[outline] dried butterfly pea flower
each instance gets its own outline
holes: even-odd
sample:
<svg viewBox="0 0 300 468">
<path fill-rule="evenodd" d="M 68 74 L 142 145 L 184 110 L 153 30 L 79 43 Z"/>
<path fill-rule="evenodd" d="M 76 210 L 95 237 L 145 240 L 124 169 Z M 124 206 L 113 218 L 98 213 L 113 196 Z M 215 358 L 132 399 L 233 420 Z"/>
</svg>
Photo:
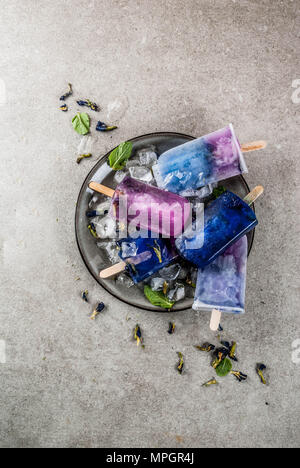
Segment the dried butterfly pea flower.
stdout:
<svg viewBox="0 0 300 468">
<path fill-rule="evenodd" d="M 263 372 L 267 369 L 265 365 L 261 363 L 258 363 L 256 367 L 257 374 L 258 374 L 260 378 L 262 383 L 265 385 L 267 384 L 265 383 L 267 383 L 263 374 Z"/>
<path fill-rule="evenodd" d="M 236 377 L 239 382 L 241 382 L 247 380 L 248 376 L 239 371 L 231 371 L 230 373 Z"/>
<path fill-rule="evenodd" d="M 118 128 L 117 126 L 109 126 L 103 122 L 99 121 L 98 122 L 96 128 L 96 130 L 102 132 L 111 131 Z"/>
<path fill-rule="evenodd" d="M 226 341 L 221 341 L 221 344 L 228 349 L 230 348 L 230 343 Z"/>
<path fill-rule="evenodd" d="M 219 326 L 218 331 L 221 332 L 225 330 L 223 328 L 220 324 Z"/>
<path fill-rule="evenodd" d="M 98 212 L 95 210 L 91 210 L 93 211 L 88 211 L 86 212 L 86 216 L 89 218 L 93 218 L 99 216 Z"/>
<path fill-rule="evenodd" d="M 156 247 L 152 246 L 150 246 L 154 251 L 158 259 L 159 263 L 162 263 L 162 257 L 161 248 L 157 241 L 155 239 L 154 241 L 154 245 L 155 243 Z"/>
<path fill-rule="evenodd" d="M 182 374 L 184 367 L 184 360 L 183 356 L 181 352 L 178 352 L 179 361 L 177 365 L 177 369 L 180 374 Z"/>
<path fill-rule="evenodd" d="M 173 334 L 175 331 L 175 323 L 169 322 L 169 327 L 168 332 L 169 334 Z"/>
<path fill-rule="evenodd" d="M 237 344 L 236 342 L 232 342 L 230 346 L 230 343 L 226 341 L 221 341 L 221 344 L 226 347 L 229 351 L 229 358 L 236 362 L 238 362 L 238 360 L 235 355 L 236 348 Z"/>
<path fill-rule="evenodd" d="M 221 341 L 221 343 L 224 347 L 228 349 L 228 356 L 233 360 L 237 362 L 237 358 L 235 357 L 235 353 L 237 344 L 236 342 L 232 342 L 231 344 L 227 341 Z"/>
<path fill-rule="evenodd" d="M 90 153 L 86 154 L 82 154 L 78 157 L 76 162 L 77 162 L 78 165 L 83 159 L 92 157 L 92 154 Z"/>
<path fill-rule="evenodd" d="M 88 226 L 88 229 L 93 237 L 97 239 L 99 238 L 99 237 L 96 231 L 96 227 L 95 227 L 94 223 L 90 223 Z"/>
<path fill-rule="evenodd" d="M 137 342 L 137 346 L 139 346 L 141 343 L 142 348 L 144 348 L 142 333 L 140 328 L 138 324 L 137 324 L 134 330 L 134 338 Z"/>
<path fill-rule="evenodd" d="M 201 346 L 197 345 L 194 347 L 200 351 L 206 352 L 208 353 L 215 350 L 215 346 L 213 344 L 207 343 L 205 343 Z"/>
<path fill-rule="evenodd" d="M 62 101 L 66 101 L 64 100 L 73 94 L 72 86 L 69 82 L 68 84 L 69 90 L 64 94 L 60 97 L 61 102 Z"/>
<path fill-rule="evenodd" d="M 193 281 L 190 274 L 188 274 L 188 277 L 186 279 L 186 283 L 190 286 L 194 288 L 196 288 L 196 285 Z"/>
<path fill-rule="evenodd" d="M 98 315 L 102 312 L 105 307 L 104 303 L 102 302 L 100 302 L 94 310 L 90 318 L 92 319 L 90 320 L 95 320 Z"/>
<path fill-rule="evenodd" d="M 208 387 L 212 385 L 218 385 L 218 384 L 217 380 L 213 378 L 214 379 L 212 379 L 209 381 L 203 384 L 202 387 Z"/>
<path fill-rule="evenodd" d="M 229 356 L 230 359 L 236 362 L 238 362 L 238 360 L 235 355 L 236 347 L 237 346 L 236 342 L 232 342 L 230 349 Z"/>
<path fill-rule="evenodd" d="M 225 348 L 219 348 L 215 350 L 214 355 L 217 358 L 212 362 L 212 366 L 215 370 L 219 365 L 228 355 L 229 353 L 229 350 Z"/>
<path fill-rule="evenodd" d="M 68 108 L 66 104 L 64 104 L 60 106 L 60 110 L 64 111 L 62 112 L 67 112 L 68 110 Z"/>
<path fill-rule="evenodd" d="M 86 290 L 82 292 L 81 295 L 82 299 L 86 302 L 88 302 L 88 290 Z"/>
<path fill-rule="evenodd" d="M 85 106 L 89 108 L 94 111 L 98 112 L 100 109 L 97 104 L 92 102 L 88 99 L 84 100 L 81 100 L 77 101 L 77 104 L 80 106 Z"/>
</svg>

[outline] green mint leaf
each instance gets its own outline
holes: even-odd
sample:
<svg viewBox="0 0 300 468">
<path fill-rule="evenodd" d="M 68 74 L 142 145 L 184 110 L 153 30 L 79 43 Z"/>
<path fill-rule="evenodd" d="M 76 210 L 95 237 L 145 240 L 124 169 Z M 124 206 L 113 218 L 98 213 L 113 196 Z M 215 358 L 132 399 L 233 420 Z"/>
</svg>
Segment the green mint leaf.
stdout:
<svg viewBox="0 0 300 468">
<path fill-rule="evenodd" d="M 74 129 L 77 133 L 81 135 L 85 135 L 89 133 L 90 125 L 90 120 L 88 114 L 84 113 L 78 113 L 72 120 L 72 124 Z"/>
<path fill-rule="evenodd" d="M 144 288 L 144 293 L 149 302 L 153 305 L 156 306 L 166 309 L 171 309 L 175 303 L 170 301 L 165 297 L 163 293 L 154 291 L 148 286 L 146 285 Z"/>
<path fill-rule="evenodd" d="M 109 163 L 110 167 L 114 170 L 120 170 L 124 169 L 125 166 L 127 161 L 130 157 L 132 152 L 132 143 L 130 142 L 123 142 L 109 154 Z"/>
<path fill-rule="evenodd" d="M 216 199 L 225 192 L 226 192 L 226 188 L 223 186 L 219 186 L 217 187 L 213 190 L 212 195 L 213 199 Z"/>
<path fill-rule="evenodd" d="M 216 368 L 216 372 L 219 377 L 224 377 L 228 375 L 232 369 L 232 365 L 231 361 L 227 358 L 225 358 Z"/>
</svg>

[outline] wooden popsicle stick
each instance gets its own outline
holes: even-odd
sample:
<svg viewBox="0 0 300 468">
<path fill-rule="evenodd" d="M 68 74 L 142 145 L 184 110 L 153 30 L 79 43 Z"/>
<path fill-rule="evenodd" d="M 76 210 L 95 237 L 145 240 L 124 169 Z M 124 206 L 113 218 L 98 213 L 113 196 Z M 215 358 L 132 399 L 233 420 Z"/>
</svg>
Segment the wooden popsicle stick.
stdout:
<svg viewBox="0 0 300 468">
<path fill-rule="evenodd" d="M 266 141 L 262 140 L 258 141 L 257 141 L 246 143 L 241 145 L 241 151 L 244 152 L 248 152 L 255 151 L 263 149 L 265 149 L 268 143 Z"/>
<path fill-rule="evenodd" d="M 263 194 L 264 190 L 263 186 L 257 186 L 244 198 L 244 202 L 248 204 L 250 207 L 257 199 L 257 198 Z"/>
<path fill-rule="evenodd" d="M 210 325 L 210 329 L 213 331 L 217 331 L 219 328 L 220 323 L 221 319 L 221 315 L 222 315 L 221 311 L 217 310 L 218 309 L 213 309 L 212 311 Z"/>
<path fill-rule="evenodd" d="M 89 184 L 89 188 L 95 191 L 105 195 L 112 198 L 114 195 L 115 191 L 112 189 L 101 184 L 94 182 L 90 182 Z"/>
<path fill-rule="evenodd" d="M 110 267 L 105 269 L 100 272 L 100 278 L 105 279 L 107 279 L 117 275 L 125 270 L 126 266 L 126 263 L 124 262 L 120 262 Z"/>
</svg>

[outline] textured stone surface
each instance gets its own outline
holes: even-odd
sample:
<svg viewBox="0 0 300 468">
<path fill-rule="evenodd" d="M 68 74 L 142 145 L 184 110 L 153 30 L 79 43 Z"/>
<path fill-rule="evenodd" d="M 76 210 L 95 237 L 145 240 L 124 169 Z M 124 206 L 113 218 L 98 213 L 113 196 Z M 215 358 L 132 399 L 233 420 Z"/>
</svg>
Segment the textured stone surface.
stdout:
<svg viewBox="0 0 300 468">
<path fill-rule="evenodd" d="M 0 111 L 0 190 L 0 263 L 1 274 L 0 339 L 6 342 L 6 364 L 0 364 L 1 387 L 0 404 L 0 446 L 5 447 L 106 447 L 110 446 L 147 447 L 299 447 L 299 366 L 292 362 L 292 342 L 300 337 L 299 298 L 299 147 L 300 103 L 292 103 L 292 82 L 299 78 L 299 1 L 241 0 L 162 0 L 42 1 L 32 0 L 7 2 L 1 1 Z M 266 151 L 247 155 L 250 172 L 246 179 L 250 185 L 262 183 L 267 191 L 256 207 L 260 223 L 248 268 L 247 313 L 243 318 L 227 317 L 222 321 L 227 337 L 239 340 L 239 368 L 250 375 L 247 383 L 239 384 L 231 377 L 225 378 L 218 387 L 201 388 L 201 384 L 213 376 L 208 357 L 194 350 L 193 345 L 213 338 L 208 329 L 208 316 L 190 311 L 171 315 L 142 312 L 125 305 L 111 297 L 93 281 L 80 258 L 75 241 L 73 220 L 77 194 L 85 177 L 97 158 L 122 141 L 140 134 L 165 130 L 201 135 L 232 121 L 241 141 L 266 138 L 270 143 Z M 70 80 L 77 97 L 93 97 L 102 107 L 101 120 L 118 117 L 119 131 L 95 136 L 94 158 L 76 165 L 76 152 L 80 139 L 69 124 L 77 108 L 70 100 L 70 112 L 63 114 L 58 109 L 58 98 Z M 94 323 L 88 317 L 91 308 L 80 299 L 80 290 L 89 288 L 92 303 L 102 300 L 108 305 L 105 313 Z M 263 360 L 270 368 L 270 386 L 262 386 L 255 375 L 255 363 Z M 138 349 L 131 341 L 131 332 L 138 321 L 145 334 L 145 350 Z M 187 372 L 181 376 L 174 371 L 179 349 L 185 355 Z M 175 319 L 177 327 L 175 335 L 167 335 L 169 318 Z"/>
</svg>

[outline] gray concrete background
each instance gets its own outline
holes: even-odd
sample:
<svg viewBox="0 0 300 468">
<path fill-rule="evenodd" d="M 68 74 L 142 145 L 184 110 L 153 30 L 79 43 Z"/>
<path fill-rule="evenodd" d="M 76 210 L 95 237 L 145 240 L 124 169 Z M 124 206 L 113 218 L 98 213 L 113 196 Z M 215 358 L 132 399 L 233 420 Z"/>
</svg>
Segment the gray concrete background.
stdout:
<svg viewBox="0 0 300 468">
<path fill-rule="evenodd" d="M 6 87 L 7 103 L 0 99 L 1 191 L 0 259 L 1 274 L 0 339 L 6 342 L 6 364 L 0 364 L 0 447 L 299 447 L 299 364 L 292 363 L 292 343 L 300 337 L 299 300 L 299 147 L 300 103 L 292 102 L 292 82 L 300 78 L 299 59 L 300 1 L 246 0 L 94 0 L 1 1 L 1 35 L 0 78 Z M 267 150 L 247 156 L 250 171 L 247 180 L 250 185 L 263 184 L 267 192 L 256 207 L 260 222 L 248 268 L 247 313 L 243 318 L 227 317 L 222 321 L 227 337 L 238 340 L 239 368 L 250 376 L 247 383 L 239 384 L 232 376 L 222 380 L 220 386 L 203 389 L 200 385 L 213 376 L 208 357 L 194 350 L 193 345 L 213 338 L 208 329 L 208 316 L 190 311 L 174 314 L 146 313 L 127 306 L 111 297 L 94 282 L 80 258 L 75 241 L 73 221 L 76 199 L 84 178 L 100 156 L 123 140 L 152 131 L 175 131 L 199 136 L 223 126 L 232 121 L 241 141 L 265 138 L 270 142 Z M 78 166 L 75 161 L 79 137 L 72 129 L 70 121 L 77 108 L 70 100 L 71 111 L 63 115 L 58 109 L 58 98 L 69 80 L 73 84 L 75 96 L 92 98 L 103 107 L 100 118 L 107 120 L 108 107 L 117 100 L 126 112 L 118 119 L 119 129 L 112 134 L 95 136 L 94 157 Z M 102 300 L 108 305 L 105 313 L 94 323 L 88 317 L 91 308 L 80 300 L 80 290 L 89 288 L 92 303 Z M 256 379 L 255 363 L 262 360 L 269 368 L 270 385 L 265 387 Z M 146 349 L 138 349 L 131 340 L 132 329 L 138 320 L 144 331 Z M 181 376 L 174 371 L 179 349 L 185 354 L 187 372 Z M 166 334 L 169 318 L 175 319 L 178 331 L 172 336 Z"/>
</svg>

